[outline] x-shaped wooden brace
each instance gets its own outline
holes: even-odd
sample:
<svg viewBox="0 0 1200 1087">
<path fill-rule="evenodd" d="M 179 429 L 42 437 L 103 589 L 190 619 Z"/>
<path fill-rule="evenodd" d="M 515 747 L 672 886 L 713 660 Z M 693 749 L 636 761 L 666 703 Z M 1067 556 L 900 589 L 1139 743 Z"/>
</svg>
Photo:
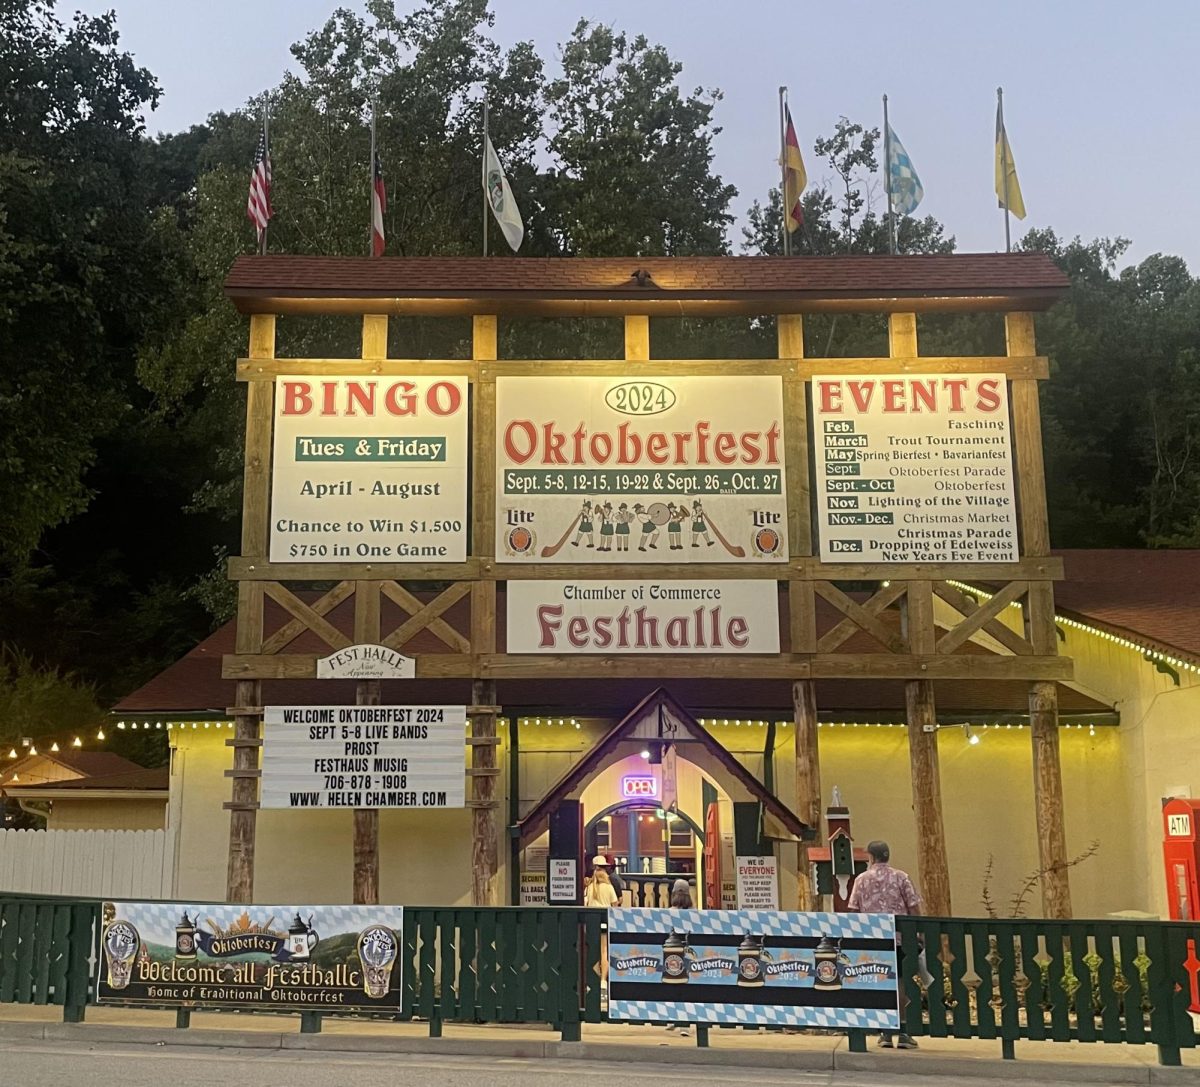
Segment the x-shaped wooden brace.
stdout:
<svg viewBox="0 0 1200 1087">
<path fill-rule="evenodd" d="M 834 651 L 860 629 L 870 634 L 892 653 L 908 653 L 908 644 L 898 631 L 888 626 L 876 617 L 907 593 L 907 584 L 896 581 L 881 588 L 864 604 L 858 604 L 830 582 L 815 581 L 815 592 L 847 617 L 824 634 L 817 642 L 817 653 L 828 653 Z"/>
<path fill-rule="evenodd" d="M 470 582 L 456 582 L 428 603 L 423 603 L 411 593 L 395 582 L 386 581 L 381 583 L 381 592 L 410 616 L 406 621 L 382 641 L 384 645 L 394 650 L 399 650 L 420 631 L 426 628 L 446 645 L 460 653 L 471 653 L 471 641 L 439 616 L 470 592 Z"/>
</svg>

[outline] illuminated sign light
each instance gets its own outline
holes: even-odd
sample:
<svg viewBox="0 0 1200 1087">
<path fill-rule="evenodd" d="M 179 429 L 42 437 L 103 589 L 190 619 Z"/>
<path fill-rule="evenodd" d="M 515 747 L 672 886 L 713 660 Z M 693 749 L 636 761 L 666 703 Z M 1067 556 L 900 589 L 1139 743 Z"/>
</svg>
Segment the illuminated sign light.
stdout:
<svg viewBox="0 0 1200 1087">
<path fill-rule="evenodd" d="M 622 778 L 622 796 L 626 799 L 658 799 L 658 782 L 656 777 L 648 775 L 627 775 Z"/>
</svg>

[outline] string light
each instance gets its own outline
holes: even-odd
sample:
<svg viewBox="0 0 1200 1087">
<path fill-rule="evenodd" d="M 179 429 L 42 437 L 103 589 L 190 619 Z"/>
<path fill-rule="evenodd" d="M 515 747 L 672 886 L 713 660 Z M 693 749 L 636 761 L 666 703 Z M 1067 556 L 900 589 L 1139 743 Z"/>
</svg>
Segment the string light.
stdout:
<svg viewBox="0 0 1200 1087">
<path fill-rule="evenodd" d="M 51 753 L 58 753 L 60 750 L 58 743 L 54 741 L 49 749 Z"/>
<path fill-rule="evenodd" d="M 73 741 L 72 747 L 77 748 L 82 748 L 82 741 L 80 737 L 76 736 Z"/>
<path fill-rule="evenodd" d="M 17 752 L 14 748 L 10 750 L 8 757 L 11 759 L 15 759 L 19 756 Z"/>
</svg>

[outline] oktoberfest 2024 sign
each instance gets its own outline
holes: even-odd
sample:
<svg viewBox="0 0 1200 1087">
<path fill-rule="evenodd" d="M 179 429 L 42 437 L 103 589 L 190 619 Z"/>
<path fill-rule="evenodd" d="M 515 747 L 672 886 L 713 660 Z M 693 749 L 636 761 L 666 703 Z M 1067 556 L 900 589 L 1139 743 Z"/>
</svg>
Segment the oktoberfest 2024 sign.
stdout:
<svg viewBox="0 0 1200 1087">
<path fill-rule="evenodd" d="M 1018 560 L 1018 532 L 1013 480 L 1007 383 L 1003 374 L 965 374 L 933 376 L 814 376 L 811 389 L 815 444 L 816 488 L 821 555 L 825 562 L 1010 562 Z"/>
<path fill-rule="evenodd" d="M 403 992 L 403 909 L 397 906 L 230 905 L 147 902 L 104 902 L 96 996 L 99 1002 L 209 1007 L 253 1007 L 298 1010 L 346 1009 L 399 1011 Z"/>
<path fill-rule="evenodd" d="M 282 375 L 276 380 L 269 559 L 273 562 L 460 562 L 466 558 L 467 434 L 467 380 L 453 376 L 319 378 Z"/>
<path fill-rule="evenodd" d="M 609 910 L 609 1017 L 619 1020 L 894 1030 L 899 1028 L 897 965 L 894 917 L 884 914 L 799 913 L 758 910 L 735 911 L 619 908 Z"/>
<path fill-rule="evenodd" d="M 465 706 L 269 706 L 264 709 L 260 807 L 292 809 L 325 808 L 462 808 L 465 804 Z"/>
<path fill-rule="evenodd" d="M 773 376 L 629 376 L 625 377 L 563 376 L 498 378 L 496 384 L 497 497 L 496 554 L 517 560 L 581 563 L 733 563 L 756 559 L 784 563 L 788 554 L 782 380 Z"/>
</svg>

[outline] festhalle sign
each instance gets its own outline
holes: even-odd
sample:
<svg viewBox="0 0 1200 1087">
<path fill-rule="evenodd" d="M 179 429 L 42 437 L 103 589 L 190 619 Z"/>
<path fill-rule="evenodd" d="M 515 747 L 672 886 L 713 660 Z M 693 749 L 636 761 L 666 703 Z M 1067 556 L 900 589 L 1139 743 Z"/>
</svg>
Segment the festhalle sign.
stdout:
<svg viewBox="0 0 1200 1087">
<path fill-rule="evenodd" d="M 464 376 L 318 378 L 285 375 L 276 379 L 269 560 L 273 562 L 458 562 L 466 559 L 467 429 L 467 382 Z"/>
<path fill-rule="evenodd" d="M 811 385 L 821 559 L 827 562 L 1012 562 L 1018 559 L 1018 534 L 1013 479 L 1007 383 L 1003 374 L 815 376 Z"/>
<path fill-rule="evenodd" d="M 465 706 L 420 706 L 277 706 L 264 708 L 261 808 L 461 808 L 465 806 Z"/>
</svg>

